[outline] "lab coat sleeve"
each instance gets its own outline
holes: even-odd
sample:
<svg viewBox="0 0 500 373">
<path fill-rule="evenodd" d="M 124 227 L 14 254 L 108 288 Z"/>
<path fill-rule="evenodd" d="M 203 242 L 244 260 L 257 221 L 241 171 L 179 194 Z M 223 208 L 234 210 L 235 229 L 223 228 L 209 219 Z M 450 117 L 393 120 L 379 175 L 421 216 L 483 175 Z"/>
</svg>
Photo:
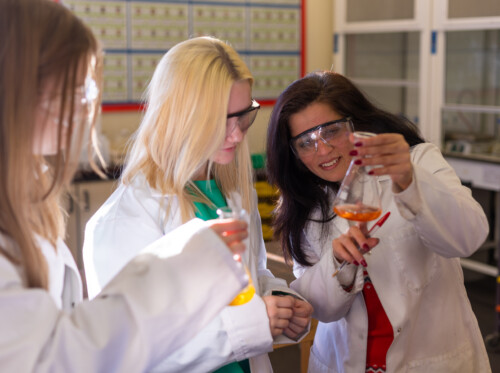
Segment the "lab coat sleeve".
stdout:
<svg viewBox="0 0 500 373">
<path fill-rule="evenodd" d="M 287 282 L 283 279 L 275 277 L 267 267 L 267 253 L 264 241 L 263 239 L 261 219 L 258 210 L 257 201 L 257 197 L 255 193 L 254 200 L 253 212 L 251 216 L 250 227 L 251 225 L 251 249 L 254 250 L 252 257 L 256 258 L 258 279 L 259 282 L 260 296 L 271 295 L 273 291 L 275 291 L 289 294 L 298 298 L 305 300 L 302 296 L 288 286 Z"/>
<path fill-rule="evenodd" d="M 272 351 L 272 344 L 273 340 L 271 335 L 264 302 L 260 296 L 254 296 L 250 302 L 237 306 L 229 306 L 220 312 L 218 317 L 214 318 L 210 324 L 199 332 L 186 344 L 153 368 L 151 372 L 177 373 L 192 372 L 209 372 L 235 361 L 239 361 L 267 353 Z"/>
<path fill-rule="evenodd" d="M 23 286 L 21 277 L 15 267 L 4 257 L 0 256 L 0 362 L 3 372 L 140 372 L 146 371 L 190 340 L 199 330 L 214 318 L 246 283 L 244 272 L 237 266 L 227 248 L 213 231 L 198 221 L 192 221 L 189 226 L 179 228 L 174 235 L 169 235 L 133 259 L 117 274 L 94 300 L 81 302 L 71 310 L 63 311 L 57 308 L 48 292 L 40 289 L 28 289 Z M 164 248 L 170 246 L 177 248 L 166 255 Z"/>
<path fill-rule="evenodd" d="M 255 201 L 251 224 L 253 226 L 252 230 L 256 244 L 253 245 L 257 250 L 255 256 L 257 259 L 257 267 L 259 286 L 261 296 L 273 295 L 273 292 L 288 294 L 292 296 L 307 302 L 307 301 L 300 293 L 288 286 L 287 282 L 283 279 L 275 277 L 267 267 L 267 252 L 263 238 L 261 218 L 258 212 L 257 199 L 255 194 L 254 202 Z M 310 322 L 304 332 L 300 334 L 296 340 L 291 339 L 284 335 L 279 335 L 274 338 L 274 344 L 285 344 L 296 343 L 302 340 L 307 335 L 310 330 Z"/>
<path fill-rule="evenodd" d="M 274 277 L 267 267 L 266 251 L 262 237 L 260 218 L 255 204 L 254 212 L 250 217 L 250 232 L 248 252 L 243 255 L 249 257 L 249 267 L 255 266 L 259 285 L 259 294 L 253 297 L 251 301 L 243 305 L 226 307 L 210 324 L 194 337 L 191 341 L 154 368 L 153 372 L 208 372 L 234 361 L 239 361 L 264 354 L 271 351 L 273 344 L 290 343 L 298 342 L 284 336 L 280 336 L 273 339 L 270 332 L 269 321 L 265 304 L 261 296 L 269 294 L 274 290 L 282 291 L 302 297 L 293 290 L 289 289 L 285 281 Z M 229 201 L 237 205 L 238 196 Z"/>
<path fill-rule="evenodd" d="M 128 199 L 118 205 L 123 210 L 117 211 L 115 205 L 111 211 L 107 201 L 86 224 L 84 243 L 82 251 L 89 299 L 94 298 L 102 289 L 125 265 L 131 259 L 147 246 L 164 236 L 157 223 L 138 201 Z M 127 207 L 133 211 L 124 211 Z M 114 193 L 111 198 L 115 197 Z"/>
<path fill-rule="evenodd" d="M 417 233 L 426 247 L 444 257 L 466 257 L 474 253 L 485 240 L 489 231 L 487 219 L 481 206 L 472 198 L 470 189 L 462 185 L 456 174 L 435 145 L 426 143 L 416 146 L 412 152 L 412 160 L 414 172 L 414 178 L 412 184 L 404 191 L 395 194 L 395 200 L 400 213 L 403 217 L 412 223 Z"/>
<path fill-rule="evenodd" d="M 143 247 L 162 239 L 163 232 L 158 222 L 158 216 L 164 213 L 159 203 L 141 189 L 127 189 L 121 188 L 87 223 L 84 247 L 84 258 L 89 295 L 95 296 L 113 274 L 121 269 L 130 257 L 134 256 Z M 272 339 L 265 305 L 261 297 L 257 296 L 245 306 L 226 307 L 207 325 L 192 337 L 189 342 L 150 369 L 155 372 L 208 372 L 233 361 L 237 361 L 272 351 Z M 173 217 L 163 228 L 168 232 L 181 223 Z M 191 293 L 193 299 L 203 295 L 199 290 Z M 172 250 L 171 246 L 166 251 Z"/>
<path fill-rule="evenodd" d="M 351 275 L 355 277 L 352 284 L 341 283 L 342 276 L 331 277 L 338 265 L 333 255 L 333 251 L 329 245 L 332 241 L 328 241 L 323 250 L 317 247 L 315 251 L 310 245 L 305 238 L 306 255 L 314 264 L 311 266 L 303 266 L 295 262 L 294 265 L 294 273 L 297 278 L 289 286 L 304 295 L 314 308 L 313 317 L 324 323 L 336 321 L 342 318 L 346 315 L 355 299 L 356 295 L 363 289 L 363 274 L 362 267 L 349 266 L 342 271 L 352 271 Z M 352 285 L 351 289 L 347 292 L 344 287 Z"/>
</svg>

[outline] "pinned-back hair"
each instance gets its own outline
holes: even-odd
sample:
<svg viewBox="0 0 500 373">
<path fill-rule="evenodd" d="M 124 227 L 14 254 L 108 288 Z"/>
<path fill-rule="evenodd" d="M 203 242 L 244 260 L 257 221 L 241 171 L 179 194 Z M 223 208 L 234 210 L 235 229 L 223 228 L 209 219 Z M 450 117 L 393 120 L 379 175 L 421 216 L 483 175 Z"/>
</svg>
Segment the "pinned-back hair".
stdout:
<svg viewBox="0 0 500 373">
<path fill-rule="evenodd" d="M 54 244 L 58 238 L 64 236 L 64 216 L 59 205 L 61 195 L 73 174 L 82 144 L 83 125 L 73 122 L 73 115 L 76 109 L 74 98 L 80 76 L 87 71 L 92 59 L 99 61 L 99 46 L 89 28 L 66 8 L 54 2 L 45 0 L 1 0 L 0 5 L 0 232 L 5 239 L 0 244 L 0 254 L 22 266 L 27 286 L 48 288 L 48 275 L 46 263 L 38 245 L 37 235 Z M 57 154 L 50 159 L 50 165 L 42 155 L 34 155 L 34 147 L 49 120 L 39 117 L 40 100 L 46 86 L 54 88 L 54 107 L 59 107 L 59 116 Z"/>
<path fill-rule="evenodd" d="M 235 159 L 228 165 L 210 164 L 209 159 L 220 147 L 225 139 L 228 102 L 232 86 L 235 82 L 246 80 L 252 85 L 253 77 L 244 62 L 233 48 L 224 42 L 212 37 L 197 37 L 177 44 L 165 54 L 157 66 L 146 94 L 147 109 L 127 157 L 123 178 L 124 183 L 129 183 L 139 172 L 145 176 L 150 186 L 157 189 L 166 195 L 176 195 L 179 199 L 179 204 L 183 222 L 194 216 L 193 198 L 198 198 L 186 191 L 186 186 L 192 186 L 191 191 L 196 191 L 191 182 L 194 175 L 208 163 L 212 173 L 225 197 L 233 190 L 241 193 L 244 206 L 248 211 L 251 193 L 252 171 L 248 147 L 246 140 L 238 144 Z"/>
</svg>

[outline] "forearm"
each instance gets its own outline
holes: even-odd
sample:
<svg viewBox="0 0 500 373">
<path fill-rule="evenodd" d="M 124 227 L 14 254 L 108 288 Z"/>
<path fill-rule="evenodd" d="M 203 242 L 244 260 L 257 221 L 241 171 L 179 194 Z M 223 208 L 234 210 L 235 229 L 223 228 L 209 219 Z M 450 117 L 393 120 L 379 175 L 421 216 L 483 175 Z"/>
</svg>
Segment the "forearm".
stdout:
<svg viewBox="0 0 500 373">
<path fill-rule="evenodd" d="M 290 285 L 290 287 L 306 298 L 305 299 L 314 307 L 313 317 L 323 322 L 329 322 L 338 320 L 343 317 L 348 312 L 353 301 L 357 293 L 362 290 L 363 282 L 361 271 L 357 271 L 350 291 L 346 291 L 343 285 L 336 276 L 334 279 L 332 276 L 335 268 L 332 250 L 328 250 L 315 264 L 305 269 L 300 277 L 293 281 Z"/>
<path fill-rule="evenodd" d="M 65 312 L 58 310 L 48 292 L 38 289 L 24 289 L 21 280 L 15 278 L 15 271 L 9 272 L 0 265 L 1 304 L 7 305 L 0 308 L 0 317 L 6 325 L 16 325 L 10 333 L 5 327 L 0 335 L 0 346 L 11 346 L 0 350 L 0 366 L 7 371 L 45 371 L 100 372 L 145 371 L 149 367 L 167 356 L 184 344 L 218 314 L 245 284 L 244 274 L 235 263 L 227 249 L 213 232 L 206 230 L 188 239 L 183 250 L 173 257 L 161 258 L 153 250 L 132 260 L 110 283 L 95 300 L 84 302 Z"/>
</svg>

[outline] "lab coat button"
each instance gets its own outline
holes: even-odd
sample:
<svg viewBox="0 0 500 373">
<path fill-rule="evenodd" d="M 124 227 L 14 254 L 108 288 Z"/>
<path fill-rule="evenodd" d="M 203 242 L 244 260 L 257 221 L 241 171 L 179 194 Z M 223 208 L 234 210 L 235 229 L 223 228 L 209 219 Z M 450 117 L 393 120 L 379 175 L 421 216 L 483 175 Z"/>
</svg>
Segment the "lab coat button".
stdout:
<svg viewBox="0 0 500 373">
<path fill-rule="evenodd" d="M 397 330 L 398 333 L 400 333 L 402 329 L 401 328 L 400 326 Z"/>
</svg>

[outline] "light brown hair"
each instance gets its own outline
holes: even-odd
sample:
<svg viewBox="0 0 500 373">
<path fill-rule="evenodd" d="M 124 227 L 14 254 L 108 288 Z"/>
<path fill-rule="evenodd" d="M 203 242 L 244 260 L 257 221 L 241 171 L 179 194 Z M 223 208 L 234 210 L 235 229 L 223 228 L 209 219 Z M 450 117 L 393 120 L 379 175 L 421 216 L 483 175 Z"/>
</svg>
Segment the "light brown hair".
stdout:
<svg viewBox="0 0 500 373">
<path fill-rule="evenodd" d="M 59 4 L 45 0 L 0 0 L 0 233 L 4 240 L 0 242 L 0 253 L 22 267 L 26 285 L 30 287 L 48 288 L 48 277 L 47 266 L 38 244 L 39 236 L 55 245 L 57 239 L 63 237 L 65 229 L 64 216 L 60 206 L 60 199 L 75 170 L 85 128 L 79 123 L 74 123 L 73 118 L 77 105 L 74 98 L 82 73 L 87 71 L 91 60 L 97 58 L 96 79 L 99 74 L 100 56 L 98 43 L 89 28 L 66 8 Z M 42 121 L 38 116 L 41 95 L 49 83 L 54 89 L 54 101 L 59 108 L 58 151 L 51 159 L 33 153 L 38 126 L 46 126 L 48 120 Z M 67 136 L 63 136 L 63 125 L 67 127 Z M 91 120 L 92 128 L 96 117 Z"/>
</svg>

